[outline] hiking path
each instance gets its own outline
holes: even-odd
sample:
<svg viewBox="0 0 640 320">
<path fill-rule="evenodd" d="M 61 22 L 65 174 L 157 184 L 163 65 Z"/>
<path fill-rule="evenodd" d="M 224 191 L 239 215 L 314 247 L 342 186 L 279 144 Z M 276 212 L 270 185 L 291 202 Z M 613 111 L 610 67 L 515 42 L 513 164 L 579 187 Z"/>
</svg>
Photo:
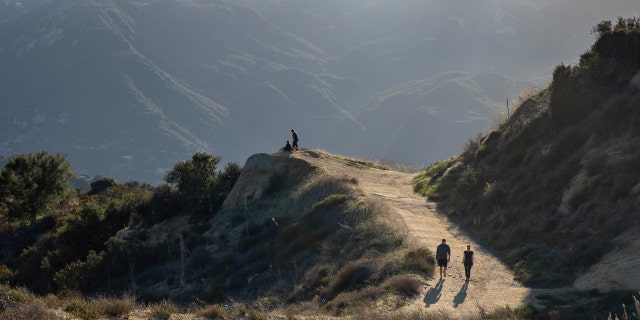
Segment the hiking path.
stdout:
<svg viewBox="0 0 640 320">
<path fill-rule="evenodd" d="M 454 316 L 477 315 L 480 309 L 487 311 L 507 306 L 514 307 L 529 303 L 536 304 L 532 299 L 531 291 L 514 280 L 514 274 L 486 248 L 469 237 L 445 216 L 437 212 L 436 205 L 413 191 L 413 179 L 417 174 L 390 170 L 379 169 L 361 163 L 314 150 L 302 150 L 293 153 L 291 156 L 305 160 L 325 170 L 331 175 L 340 176 L 355 177 L 367 196 L 381 199 L 400 220 L 406 229 L 409 240 L 416 245 L 427 248 L 434 253 L 444 237 L 451 248 L 451 258 L 445 277 L 440 278 L 437 265 L 433 278 L 426 279 L 426 285 L 420 297 L 404 308 L 408 311 L 424 308 L 428 311 L 441 312 Z M 462 262 L 463 252 L 469 244 L 474 253 L 474 265 L 471 272 L 471 280 L 465 284 L 464 268 Z"/>
</svg>

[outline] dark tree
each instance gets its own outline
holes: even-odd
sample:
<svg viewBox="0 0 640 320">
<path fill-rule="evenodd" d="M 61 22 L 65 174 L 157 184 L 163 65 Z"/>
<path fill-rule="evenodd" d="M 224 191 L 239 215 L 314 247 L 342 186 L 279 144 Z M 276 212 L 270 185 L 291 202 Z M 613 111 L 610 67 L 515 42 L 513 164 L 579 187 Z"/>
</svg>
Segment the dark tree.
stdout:
<svg viewBox="0 0 640 320">
<path fill-rule="evenodd" d="M 72 194 L 73 189 L 68 181 L 74 175 L 66 158 L 59 154 L 50 154 L 43 151 L 34 154 L 18 155 L 11 158 L 0 172 L 0 214 L 12 220 L 24 221 L 28 219 L 34 223 L 38 215 L 52 209 Z"/>
</svg>

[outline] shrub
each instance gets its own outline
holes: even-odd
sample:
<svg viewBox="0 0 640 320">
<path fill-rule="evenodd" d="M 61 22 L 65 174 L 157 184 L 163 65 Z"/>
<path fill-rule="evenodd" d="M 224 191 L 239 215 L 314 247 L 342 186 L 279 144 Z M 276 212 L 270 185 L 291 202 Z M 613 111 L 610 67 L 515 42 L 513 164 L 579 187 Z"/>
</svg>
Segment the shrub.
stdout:
<svg viewBox="0 0 640 320">
<path fill-rule="evenodd" d="M 442 192 L 443 190 L 443 186 L 439 181 L 458 159 L 453 157 L 448 159 L 437 162 L 422 172 L 418 174 L 414 180 L 414 191 L 424 196 L 429 197 Z"/>
<path fill-rule="evenodd" d="M 75 316 L 80 318 L 89 320 L 90 319 L 99 319 L 99 312 L 95 310 L 92 306 L 83 299 L 75 298 L 65 304 L 64 310 L 69 313 Z"/>
<path fill-rule="evenodd" d="M 119 298 L 106 298 L 104 297 L 95 299 L 90 302 L 91 305 L 102 314 L 106 315 L 110 317 L 116 317 L 120 318 L 125 317 L 136 307 L 135 297 L 127 295 L 125 295 Z"/>
<path fill-rule="evenodd" d="M 42 320 L 61 320 L 65 319 L 47 308 L 44 304 L 36 300 L 34 300 L 29 302 L 16 305 L 0 313 L 0 320 L 35 320 L 33 319 Z"/>
<path fill-rule="evenodd" d="M 510 319 L 517 320 L 536 319 L 537 312 L 530 306 L 521 306 L 512 308 L 508 306 L 507 307 L 494 310 L 490 312 L 486 312 L 484 309 L 480 308 L 480 313 L 483 318 L 488 319 Z M 541 316 L 541 318 L 547 318 L 542 316 Z"/>
<path fill-rule="evenodd" d="M 95 181 L 91 182 L 91 188 L 89 192 L 87 193 L 90 195 L 96 195 L 94 194 L 105 195 L 107 192 L 107 190 L 117 185 L 114 179 L 108 178 L 102 178 Z"/>
<path fill-rule="evenodd" d="M 3 283 L 8 282 L 13 278 L 13 274 L 12 270 L 5 265 L 0 265 L 0 283 Z"/>
<path fill-rule="evenodd" d="M 410 271 L 415 271 L 424 272 L 427 276 L 432 276 L 434 271 L 435 259 L 431 251 L 425 248 L 417 248 L 419 249 L 414 249 L 407 252 L 404 258 L 404 269 Z"/>
<path fill-rule="evenodd" d="M 23 303 L 31 299 L 31 294 L 25 289 L 14 289 L 6 285 L 0 284 L 0 311 L 5 307 L 18 304 Z"/>
<path fill-rule="evenodd" d="M 309 282 L 310 288 L 320 288 L 328 285 L 330 281 L 331 267 L 325 264 L 316 265 L 310 272 L 312 276 Z"/>
<path fill-rule="evenodd" d="M 166 320 L 170 319 L 171 315 L 177 312 L 178 308 L 171 301 L 167 300 L 163 300 L 158 304 L 156 304 L 151 307 L 151 315 L 153 319 L 162 320 Z"/>
<path fill-rule="evenodd" d="M 206 307 L 196 311 L 196 314 L 207 317 L 213 319 L 227 319 L 229 316 L 228 312 L 221 305 L 213 304 L 215 305 L 210 305 Z"/>
<path fill-rule="evenodd" d="M 354 289 L 361 285 L 371 278 L 374 272 L 373 263 L 367 260 L 362 260 L 358 261 L 353 261 L 348 263 L 340 269 L 334 280 L 329 285 L 325 291 L 325 295 L 331 297 L 340 292 L 350 289 Z"/>
<path fill-rule="evenodd" d="M 149 204 L 151 208 L 149 216 L 144 216 L 143 218 L 145 223 L 149 225 L 160 222 L 164 220 L 169 219 L 176 215 L 181 208 L 179 205 L 177 193 L 168 185 L 160 185 L 155 190 Z"/>
<path fill-rule="evenodd" d="M 386 281 L 384 285 L 385 288 L 391 291 L 407 297 L 412 297 L 420 293 L 420 289 L 423 285 L 421 281 L 417 278 L 412 276 L 404 275 L 399 275 L 391 278 Z"/>
</svg>

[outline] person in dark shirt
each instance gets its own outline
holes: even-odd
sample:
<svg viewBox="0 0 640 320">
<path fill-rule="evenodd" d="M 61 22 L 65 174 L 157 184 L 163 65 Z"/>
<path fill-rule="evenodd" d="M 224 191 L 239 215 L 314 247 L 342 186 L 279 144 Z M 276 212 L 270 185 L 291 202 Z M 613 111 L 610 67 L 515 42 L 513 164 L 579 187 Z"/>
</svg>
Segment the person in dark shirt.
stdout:
<svg viewBox="0 0 640 320">
<path fill-rule="evenodd" d="M 283 151 L 290 152 L 293 150 L 292 145 L 291 145 L 289 140 L 286 140 L 286 144 L 283 149 Z"/>
<path fill-rule="evenodd" d="M 292 147 L 298 150 L 298 140 L 299 140 L 297 132 L 296 133 L 295 129 L 291 129 L 293 143 Z"/>
<path fill-rule="evenodd" d="M 447 265 L 450 260 L 450 255 L 451 253 L 450 248 L 446 243 L 446 239 L 442 239 L 442 243 L 437 247 L 436 253 L 436 257 L 438 265 L 440 268 L 440 277 L 445 276 L 446 278 L 446 273 Z"/>
<path fill-rule="evenodd" d="M 467 249 L 468 250 L 464 251 L 463 262 L 465 270 L 465 274 L 466 278 L 465 282 L 468 282 L 470 277 L 471 268 L 473 265 L 473 256 L 474 252 L 471 249 L 470 245 L 467 245 Z"/>
</svg>

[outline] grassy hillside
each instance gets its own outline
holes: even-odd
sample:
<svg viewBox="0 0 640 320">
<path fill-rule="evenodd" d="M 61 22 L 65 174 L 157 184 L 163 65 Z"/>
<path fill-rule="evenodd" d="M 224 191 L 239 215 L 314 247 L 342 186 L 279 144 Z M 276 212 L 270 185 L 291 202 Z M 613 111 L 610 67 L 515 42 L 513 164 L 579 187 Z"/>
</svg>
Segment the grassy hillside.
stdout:
<svg viewBox="0 0 640 320">
<path fill-rule="evenodd" d="M 637 151 L 640 146 L 640 101 L 637 71 L 640 65 L 640 30 L 637 19 L 620 19 L 617 23 L 604 21 L 593 29 L 599 35 L 591 49 L 581 56 L 580 63 L 574 66 L 559 65 L 555 70 L 553 80 L 547 88 L 524 95 L 512 116 L 501 123 L 493 130 L 470 141 L 461 155 L 434 164 L 416 178 L 415 190 L 436 201 L 449 216 L 502 254 L 505 261 L 513 267 L 519 280 L 531 286 L 561 286 L 571 283 L 606 253 L 623 245 L 618 236 L 636 231 L 640 220 L 640 155 Z"/>
<path fill-rule="evenodd" d="M 91 189 L 61 205 L 54 215 L 42 215 L 33 223 L 5 223 L 0 233 L 4 246 L 0 262 L 0 282 L 10 284 L 0 287 L 0 317 L 30 316 L 45 317 L 48 308 L 61 309 L 83 318 L 93 318 L 139 308 L 138 302 L 155 302 L 158 308 L 172 308 L 176 313 L 179 306 L 218 306 L 236 300 L 242 303 L 224 309 L 229 319 L 249 312 L 260 313 L 280 309 L 293 314 L 322 313 L 333 315 L 364 312 L 371 307 L 393 310 L 410 301 L 424 285 L 423 278 L 433 274 L 434 258 L 429 250 L 413 248 L 405 241 L 405 236 L 388 217 L 386 208 L 382 203 L 365 198 L 355 178 L 333 178 L 305 161 L 278 155 L 258 154 L 248 160 L 230 193 L 245 200 L 209 210 L 207 198 L 217 193 L 199 196 L 190 179 L 204 176 L 188 176 L 177 183 L 178 191 L 170 184 L 154 187 L 131 184 L 117 185 L 111 180 L 93 184 Z M 192 159 L 176 165 L 168 181 L 184 170 L 216 159 L 197 153 Z M 36 298 L 30 292 L 56 295 L 45 301 Z M 83 296 L 123 297 L 90 301 Z M 231 170 L 227 168 L 218 175 L 219 182 Z M 242 190 L 251 190 L 251 196 L 242 196 Z"/>
</svg>

